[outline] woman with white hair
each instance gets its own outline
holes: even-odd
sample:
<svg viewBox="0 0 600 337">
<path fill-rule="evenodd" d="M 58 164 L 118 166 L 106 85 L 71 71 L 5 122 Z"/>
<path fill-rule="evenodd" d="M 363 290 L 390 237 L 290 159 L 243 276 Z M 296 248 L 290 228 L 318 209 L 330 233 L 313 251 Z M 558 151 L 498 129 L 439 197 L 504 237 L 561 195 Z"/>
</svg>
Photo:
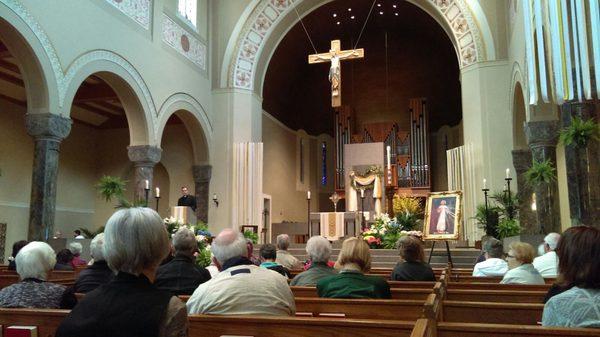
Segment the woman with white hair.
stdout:
<svg viewBox="0 0 600 337">
<path fill-rule="evenodd" d="M 159 264 L 169 254 L 169 239 L 161 217 L 152 209 L 139 207 L 117 210 L 108 221 L 104 234 L 103 256 L 108 265 L 116 274 L 112 281 L 87 294 L 63 321 L 57 330 L 56 337 L 77 337 L 82 336 L 91 337 L 114 336 L 149 337 L 173 337 L 187 336 L 187 312 L 184 304 L 169 292 L 157 289 L 153 284 Z"/>
<path fill-rule="evenodd" d="M 315 286 L 319 280 L 325 277 L 336 275 L 337 271 L 328 265 L 332 250 L 331 243 L 325 238 L 321 236 L 313 236 L 308 241 L 306 245 L 306 251 L 311 261 L 311 264 L 309 269 L 295 276 L 289 285 L 294 286 Z"/>
<path fill-rule="evenodd" d="M 71 263 L 74 269 L 78 266 L 82 266 L 87 265 L 87 261 L 81 258 L 80 256 L 82 252 L 83 248 L 82 244 L 78 242 L 71 242 L 69 245 L 69 249 L 73 254 L 73 259 Z"/>
<path fill-rule="evenodd" d="M 15 257 L 17 272 L 20 276 L 21 282 L 6 287 L 0 291 L 0 307 L 9 308 L 69 308 L 73 306 L 76 301 L 72 293 L 67 292 L 65 286 L 47 282 L 48 277 L 56 262 L 56 256 L 54 251 L 47 243 L 34 241 L 23 247 Z"/>
<path fill-rule="evenodd" d="M 80 272 L 75 284 L 75 293 L 87 293 L 95 289 L 101 285 L 105 284 L 111 281 L 114 275 L 104 257 L 103 249 L 104 239 L 104 233 L 100 233 L 91 240 L 90 247 L 90 253 L 94 263 Z"/>
</svg>

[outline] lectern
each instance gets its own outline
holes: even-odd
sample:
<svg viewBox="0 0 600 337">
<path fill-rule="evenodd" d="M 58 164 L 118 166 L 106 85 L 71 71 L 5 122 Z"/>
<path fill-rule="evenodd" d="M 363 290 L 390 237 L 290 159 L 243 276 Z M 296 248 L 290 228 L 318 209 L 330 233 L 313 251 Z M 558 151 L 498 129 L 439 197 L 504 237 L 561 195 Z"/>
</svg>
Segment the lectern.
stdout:
<svg viewBox="0 0 600 337">
<path fill-rule="evenodd" d="M 195 214 L 191 207 L 187 206 L 174 206 L 171 210 L 171 214 L 179 223 L 195 225 L 197 221 L 196 215 Z"/>
</svg>

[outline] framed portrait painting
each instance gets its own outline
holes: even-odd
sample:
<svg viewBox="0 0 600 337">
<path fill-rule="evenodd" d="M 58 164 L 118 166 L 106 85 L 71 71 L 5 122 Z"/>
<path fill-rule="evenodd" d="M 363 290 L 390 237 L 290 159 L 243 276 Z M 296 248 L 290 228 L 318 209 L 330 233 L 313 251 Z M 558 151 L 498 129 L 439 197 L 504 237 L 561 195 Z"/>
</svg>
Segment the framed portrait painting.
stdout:
<svg viewBox="0 0 600 337">
<path fill-rule="evenodd" d="M 462 191 L 449 191 L 445 192 L 429 193 L 427 200 L 425 212 L 424 227 L 424 240 L 455 240 L 459 238 L 459 234 L 462 214 L 461 204 L 462 200 Z"/>
</svg>

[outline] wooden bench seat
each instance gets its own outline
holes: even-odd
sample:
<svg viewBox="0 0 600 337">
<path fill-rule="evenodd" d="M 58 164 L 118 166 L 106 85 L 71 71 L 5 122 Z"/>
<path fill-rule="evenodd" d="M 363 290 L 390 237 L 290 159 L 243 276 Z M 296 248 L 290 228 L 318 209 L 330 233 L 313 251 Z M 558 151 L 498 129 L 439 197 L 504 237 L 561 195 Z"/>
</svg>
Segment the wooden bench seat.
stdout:
<svg viewBox="0 0 600 337">
<path fill-rule="evenodd" d="M 453 289 L 459 289 L 482 290 L 495 290 L 534 291 L 548 291 L 551 286 L 550 284 L 538 285 L 529 285 L 511 284 L 489 283 L 481 283 L 477 282 L 469 283 L 452 282 L 448 282 L 447 287 L 448 290 Z"/>
<path fill-rule="evenodd" d="M 428 288 L 391 288 L 392 299 L 420 300 L 425 300 L 428 295 L 432 293 L 432 289 Z M 291 289 L 295 297 L 318 297 L 317 291 L 316 287 L 310 287 L 292 286 Z"/>
<path fill-rule="evenodd" d="M 535 291 L 513 290 L 489 290 L 467 289 L 447 289 L 445 299 L 453 301 L 493 302 L 518 303 L 542 303 L 548 291 L 533 290 Z"/>
<path fill-rule="evenodd" d="M 542 337 L 553 336 L 560 337 L 583 336 L 600 336 L 600 331 L 597 329 L 569 328 L 544 327 L 531 325 L 490 324 L 468 323 L 439 322 L 437 325 L 437 337 L 530 337 Z"/>
<path fill-rule="evenodd" d="M 500 283 L 503 277 L 478 277 L 463 275 L 451 275 L 448 280 L 451 282 L 460 283 Z M 556 279 L 554 278 L 544 278 L 546 284 L 551 284 L 555 283 Z"/>
<path fill-rule="evenodd" d="M 295 298 L 296 310 L 297 314 L 310 313 L 315 317 L 333 314 L 343 314 L 343 317 L 350 318 L 371 319 L 394 320 L 400 319 L 405 320 L 415 320 L 422 317 L 425 301 L 411 300 L 349 299 L 319 298 Z"/>
<path fill-rule="evenodd" d="M 207 315 L 191 315 L 189 318 L 190 324 L 189 337 L 206 337 L 237 336 L 270 337 L 278 336 L 293 337 L 304 337 L 308 336 L 315 337 L 333 337 L 354 336 L 359 337 L 388 336 L 410 336 L 414 327 L 415 321 L 381 320 L 339 319 L 304 317 L 227 316 Z"/>
<path fill-rule="evenodd" d="M 506 324 L 529 325 L 535 325 L 541 321 L 544 304 L 535 303 L 500 303 L 478 302 L 465 302 L 444 300 L 442 306 L 442 320 L 449 322 L 476 323 L 489 323 Z"/>
<path fill-rule="evenodd" d="M 375 336 L 411 336 L 415 321 L 346 319 L 328 318 L 257 316 L 229 316 L 207 315 L 189 315 L 189 337 L 219 337 L 225 335 L 251 336 L 259 337 L 285 336 L 290 337 L 313 336 L 336 337 L 347 336 L 370 337 Z M 39 337 L 53 337 L 57 328 L 69 312 L 68 310 L 46 309 L 0 309 L 0 324 L 4 326 L 16 325 L 37 326 Z"/>
</svg>

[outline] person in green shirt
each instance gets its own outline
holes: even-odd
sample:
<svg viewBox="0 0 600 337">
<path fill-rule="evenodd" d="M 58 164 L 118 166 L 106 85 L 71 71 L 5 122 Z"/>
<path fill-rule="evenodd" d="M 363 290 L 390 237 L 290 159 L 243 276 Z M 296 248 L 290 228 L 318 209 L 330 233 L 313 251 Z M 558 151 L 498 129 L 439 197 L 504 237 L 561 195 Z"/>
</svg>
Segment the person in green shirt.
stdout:
<svg viewBox="0 0 600 337">
<path fill-rule="evenodd" d="M 371 269 L 371 257 L 369 247 L 364 240 L 353 237 L 344 241 L 335 266 L 340 272 L 338 275 L 326 277 L 317 282 L 317 292 L 320 297 L 335 298 L 366 298 L 391 299 L 391 294 L 389 285 L 383 277 L 363 275 Z"/>
<path fill-rule="evenodd" d="M 309 269 L 295 276 L 289 285 L 294 286 L 315 286 L 320 279 L 328 276 L 337 275 L 337 271 L 328 265 L 328 263 L 332 250 L 330 242 L 322 236 L 313 236 L 308 241 L 306 247 L 306 251 L 311 261 L 311 265 Z"/>
</svg>

